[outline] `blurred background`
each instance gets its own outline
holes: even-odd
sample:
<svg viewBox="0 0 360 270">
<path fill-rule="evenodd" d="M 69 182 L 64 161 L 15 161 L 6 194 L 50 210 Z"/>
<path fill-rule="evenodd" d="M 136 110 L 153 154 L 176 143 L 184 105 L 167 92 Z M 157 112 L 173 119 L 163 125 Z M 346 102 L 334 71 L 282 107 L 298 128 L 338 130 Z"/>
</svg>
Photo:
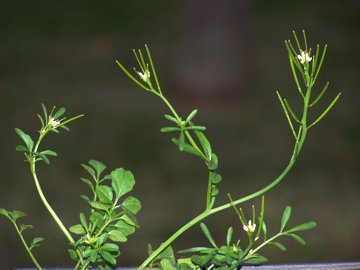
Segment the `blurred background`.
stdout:
<svg viewBox="0 0 360 270">
<path fill-rule="evenodd" d="M 289 248 L 286 253 L 270 247 L 263 251 L 272 263 L 359 260 L 360 256 L 359 107 L 359 53 L 360 1 L 252 1 L 248 0 L 116 1 L 100 1 L 2 1 L 0 11 L 0 54 L 1 172 L 0 207 L 22 210 L 29 215 L 23 221 L 36 227 L 25 235 L 46 237 L 46 241 L 35 252 L 44 266 L 72 266 L 67 254 L 67 242 L 41 204 L 23 156 L 13 150 L 20 141 L 13 129 L 18 127 L 35 137 L 40 126 L 36 115 L 41 110 L 40 103 L 67 107 L 67 116 L 83 113 L 87 116 L 71 124 L 71 132 L 48 136 L 43 146 L 58 152 L 59 157 L 53 158 L 50 166 L 38 164 L 39 177 L 49 201 L 68 227 L 78 222 L 78 213 L 89 209 L 79 194 L 88 194 L 88 188 L 78 179 L 87 175 L 80 165 L 95 157 L 109 166 L 109 170 L 121 167 L 131 170 L 137 181 L 133 195 L 141 198 L 143 206 L 138 219 L 141 227 L 128 243 L 121 245 L 122 254 L 118 261 L 121 266 L 137 266 L 146 258 L 148 242 L 156 247 L 179 227 L 204 209 L 207 180 L 207 171 L 201 161 L 177 150 L 170 140 L 172 134 L 160 134 L 159 129 L 169 123 L 162 117 L 168 110 L 157 98 L 146 93 L 125 77 L 115 63 L 117 59 L 130 68 L 136 65 L 131 50 L 148 44 L 152 51 L 163 91 L 183 117 L 196 107 L 199 111 L 196 122 L 208 127 L 206 133 L 220 162 L 219 172 L 223 177 L 219 202 L 227 202 L 226 194 L 230 192 L 234 198 L 246 195 L 271 182 L 283 169 L 292 153 L 293 139 L 275 93 L 277 89 L 295 105 L 300 101 L 290 71 L 284 40 L 292 37 L 292 30 L 307 30 L 310 47 L 328 43 L 328 52 L 319 80 L 317 91 L 329 80 L 331 84 L 321 104 L 310 115 L 314 118 L 341 91 L 341 100 L 323 121 L 311 131 L 297 164 L 285 181 L 266 196 L 266 218 L 269 232 L 277 233 L 283 209 L 287 204 L 293 207 L 292 225 L 314 220 L 319 224 L 316 229 L 301 234 L 308 242 L 305 248 L 288 239 L 281 241 Z M 7 269 L 16 266 L 31 266 L 30 261 L 9 221 L 0 218 L 0 268 Z M 234 226 L 236 238 L 243 236 L 242 227 L 233 211 L 229 210 L 206 219 L 206 223 L 219 243 L 225 243 L 227 226 Z M 173 248 L 178 249 L 208 244 L 199 227 L 195 226 L 176 241 Z M 261 203 L 259 199 L 242 205 L 245 210 Z"/>
</svg>

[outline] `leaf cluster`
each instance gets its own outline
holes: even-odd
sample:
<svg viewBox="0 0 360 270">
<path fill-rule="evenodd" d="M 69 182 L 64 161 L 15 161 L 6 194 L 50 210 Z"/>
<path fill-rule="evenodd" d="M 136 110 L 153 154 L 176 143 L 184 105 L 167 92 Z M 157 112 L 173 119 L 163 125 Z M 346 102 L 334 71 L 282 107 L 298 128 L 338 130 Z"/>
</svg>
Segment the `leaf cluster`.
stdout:
<svg viewBox="0 0 360 270">
<path fill-rule="evenodd" d="M 232 242 L 233 234 L 233 227 L 228 227 L 225 245 L 218 245 L 215 241 L 209 230 L 205 224 L 201 222 L 200 227 L 206 237 L 210 243 L 212 247 L 197 247 L 178 251 L 182 254 L 193 253 L 191 257 L 184 259 L 190 259 L 192 263 L 188 265 L 193 269 L 213 269 L 231 270 L 238 269 L 241 265 L 248 264 L 260 264 L 266 262 L 267 258 L 259 254 L 259 250 L 268 245 L 273 245 L 285 252 L 286 247 L 276 239 L 283 236 L 287 236 L 292 238 L 300 244 L 305 245 L 305 240 L 296 233 L 298 232 L 311 229 L 316 226 L 316 222 L 309 222 L 299 225 L 287 230 L 285 228 L 291 216 L 291 207 L 287 206 L 283 213 L 279 232 L 268 239 L 267 236 L 267 229 L 264 220 L 264 212 L 263 207 L 264 203 L 262 203 L 262 210 L 260 215 L 257 220 L 259 225 L 257 230 L 247 231 L 248 240 L 246 245 L 241 247 L 240 243 L 245 243 L 244 241 L 238 240 L 236 242 Z M 246 225 L 244 221 L 245 217 L 242 211 L 236 211 L 243 227 Z"/>
<path fill-rule="evenodd" d="M 67 120 L 63 116 L 67 110 L 63 107 L 56 109 L 55 105 L 49 113 L 45 105 L 41 104 L 43 115 L 37 114 L 41 124 L 41 127 L 39 131 L 39 137 L 37 142 L 35 143 L 31 136 L 27 134 L 22 130 L 18 128 L 14 128 L 16 133 L 22 140 L 24 144 L 16 145 L 16 151 L 24 153 L 28 161 L 34 163 L 40 160 L 45 162 L 46 164 L 50 164 L 49 156 L 57 156 L 57 153 L 51 150 L 46 150 L 38 151 L 39 144 L 48 132 L 52 132 L 59 133 L 59 128 L 66 129 L 64 130 L 71 131 L 65 124 L 74 120 L 83 115 L 76 116 Z"/>
<path fill-rule="evenodd" d="M 114 267 L 116 264 L 116 258 L 120 255 L 120 251 L 119 247 L 116 243 L 126 242 L 128 237 L 133 234 L 138 226 L 136 219 L 136 215 L 141 208 L 141 204 L 139 200 L 132 196 L 123 197 L 132 190 L 135 183 L 135 179 L 131 172 L 121 168 L 114 169 L 109 175 L 102 175 L 107 166 L 96 160 L 91 160 L 86 164 L 82 164 L 83 168 L 90 174 L 90 178 L 80 178 L 84 183 L 89 186 L 92 194 L 92 199 L 84 195 L 81 197 L 90 205 L 90 214 L 80 213 L 80 223 L 68 228 L 73 233 L 81 237 L 73 244 L 73 248 L 69 250 L 70 257 L 84 268 L 97 264 L 100 267 Z"/>
</svg>

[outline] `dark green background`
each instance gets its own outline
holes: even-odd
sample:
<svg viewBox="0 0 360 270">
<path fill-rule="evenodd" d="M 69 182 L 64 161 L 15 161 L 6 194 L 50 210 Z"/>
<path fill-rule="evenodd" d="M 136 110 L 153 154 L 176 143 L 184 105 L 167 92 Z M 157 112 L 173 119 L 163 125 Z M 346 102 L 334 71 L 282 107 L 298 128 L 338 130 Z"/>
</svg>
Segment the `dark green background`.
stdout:
<svg viewBox="0 0 360 270">
<path fill-rule="evenodd" d="M 20 141 L 13 129 L 18 127 L 35 137 L 39 125 L 36 115 L 40 110 L 40 102 L 68 108 L 68 116 L 83 113 L 87 116 L 71 125 L 72 132 L 49 136 L 43 145 L 58 152 L 59 157 L 54 159 L 51 166 L 39 165 L 39 176 L 46 195 L 67 226 L 78 223 L 78 213 L 89 208 L 78 196 L 89 191 L 78 179 L 86 174 L 79 164 L 94 158 L 103 161 L 111 169 L 122 167 L 132 170 L 137 180 L 134 195 L 142 199 L 143 209 L 139 215 L 140 230 L 125 245 L 121 245 L 122 253 L 118 263 L 123 266 L 136 266 L 146 257 L 147 243 L 157 246 L 179 227 L 203 209 L 207 178 L 206 169 L 199 160 L 177 151 L 170 141 L 170 135 L 160 134 L 159 129 L 168 124 L 161 115 L 168 112 L 159 100 L 139 89 L 122 74 L 114 62 L 117 58 L 130 67 L 135 65 L 131 50 L 147 44 L 151 46 L 164 92 L 184 117 L 194 108 L 200 109 L 196 121 L 209 127 L 206 133 L 220 159 L 220 172 L 223 176 L 220 201 L 225 202 L 228 191 L 235 197 L 246 195 L 266 185 L 282 170 L 291 154 L 292 137 L 275 94 L 277 89 L 294 104 L 299 100 L 292 79 L 283 41 L 291 37 L 291 31 L 306 29 L 311 46 L 328 43 L 330 48 L 318 83 L 332 82 L 320 108 L 325 108 L 338 91 L 342 92 L 341 100 L 327 118 L 311 131 L 297 165 L 284 182 L 266 196 L 267 223 L 270 231 L 276 232 L 283 209 L 288 204 L 293 206 L 293 225 L 310 220 L 318 221 L 316 230 L 302 234 L 309 244 L 305 247 L 295 244 L 289 239 L 283 242 L 290 248 L 286 254 L 271 247 L 264 251 L 272 263 L 349 260 L 359 259 L 360 250 L 359 145 L 359 49 L 360 1 L 172 1 L 158 0 L 151 1 L 2 1 L 0 7 L 0 80 L 1 150 L 0 154 L 1 174 L 0 207 L 25 211 L 29 216 L 23 220 L 36 226 L 29 236 L 42 236 L 47 239 L 36 252 L 43 264 L 48 266 L 69 265 L 66 240 L 42 207 L 23 157 L 13 149 Z M 10 223 L 2 217 L 0 223 L 0 269 L 32 265 Z M 226 227 L 234 225 L 237 238 L 243 230 L 231 210 L 205 220 L 217 241 L 225 241 Z M 175 249 L 208 244 L 196 225 L 174 244 Z M 243 209 L 250 209 L 251 203 L 243 205 Z M 313 117 L 320 111 L 315 109 Z"/>
</svg>

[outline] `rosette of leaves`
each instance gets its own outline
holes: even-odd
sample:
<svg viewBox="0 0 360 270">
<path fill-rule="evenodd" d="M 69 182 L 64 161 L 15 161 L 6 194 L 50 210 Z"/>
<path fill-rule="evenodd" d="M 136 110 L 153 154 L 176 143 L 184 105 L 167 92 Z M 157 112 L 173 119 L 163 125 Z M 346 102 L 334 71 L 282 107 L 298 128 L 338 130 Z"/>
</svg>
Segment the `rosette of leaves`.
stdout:
<svg viewBox="0 0 360 270">
<path fill-rule="evenodd" d="M 256 231 L 254 226 L 252 230 L 246 229 L 248 240 L 246 246 L 241 248 L 242 241 L 238 239 L 236 243 L 232 243 L 233 232 L 233 228 L 229 227 L 227 231 L 226 241 L 226 245 L 218 245 L 207 227 L 204 223 L 199 224 L 201 229 L 213 247 L 197 247 L 179 251 L 181 254 L 192 253 L 194 254 L 189 258 L 181 260 L 188 265 L 189 269 L 213 269 L 231 270 L 238 269 L 241 265 L 252 264 L 260 264 L 266 262 L 267 258 L 259 254 L 259 250 L 268 245 L 273 245 L 285 252 L 286 247 L 281 243 L 276 240 L 284 235 L 292 238 L 300 244 L 305 245 L 305 240 L 297 234 L 298 232 L 311 229 L 315 227 L 316 223 L 312 221 L 294 227 L 290 229 L 284 230 L 287 224 L 291 215 L 291 207 L 287 206 L 283 213 L 279 232 L 270 238 L 267 238 L 267 229 L 264 220 L 264 202 L 263 200 L 261 213 L 258 219 L 259 225 Z M 236 211 L 243 226 L 247 226 L 245 216 L 241 209 Z M 255 212 L 253 207 L 253 215 L 252 220 L 255 220 Z M 184 270 L 188 269 L 183 266 Z M 262 243 L 258 242 L 262 239 Z"/>
<path fill-rule="evenodd" d="M 101 176 L 106 168 L 104 164 L 95 160 L 91 160 L 86 164 L 82 164 L 83 168 L 90 174 L 91 178 L 80 178 L 84 183 L 90 187 L 92 194 L 92 199 L 85 195 L 81 196 L 90 205 L 91 209 L 89 214 L 80 213 L 80 223 L 73 226 L 68 229 L 73 233 L 81 236 L 73 245 L 73 249 L 69 249 L 69 253 L 72 259 L 77 261 L 77 265 L 84 269 L 92 265 L 96 265 L 101 269 L 104 267 L 115 267 L 120 251 L 118 243 L 126 242 L 129 236 L 134 233 L 138 225 L 135 217 L 141 208 L 141 204 L 139 200 L 132 196 L 124 196 L 133 189 L 135 182 L 133 174 L 129 171 L 122 168 L 118 168 L 114 170 L 109 175 Z"/>
</svg>

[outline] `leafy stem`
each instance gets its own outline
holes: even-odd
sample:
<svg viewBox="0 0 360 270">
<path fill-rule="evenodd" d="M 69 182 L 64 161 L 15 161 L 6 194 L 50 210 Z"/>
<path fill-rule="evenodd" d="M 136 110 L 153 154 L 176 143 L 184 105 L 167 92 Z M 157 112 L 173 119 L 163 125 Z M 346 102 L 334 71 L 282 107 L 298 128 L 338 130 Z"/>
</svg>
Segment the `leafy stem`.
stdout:
<svg viewBox="0 0 360 270">
<path fill-rule="evenodd" d="M 60 219 L 47 200 L 43 192 L 39 181 L 37 176 L 36 171 L 37 152 L 41 142 L 48 132 L 55 129 L 49 123 L 41 128 L 39 137 L 32 152 L 29 156 L 28 160 L 30 165 L 30 170 L 38 193 L 41 200 L 48 211 L 60 229 L 66 237 L 71 244 L 75 242 L 71 235 L 64 225 Z M 72 118 L 56 126 L 56 128 L 63 126 L 68 123 L 74 120 L 83 116 L 84 115 L 79 115 Z"/>
<path fill-rule="evenodd" d="M 25 239 L 23 235 L 23 231 L 27 229 L 30 229 L 34 226 L 30 225 L 20 224 L 20 226 L 18 225 L 17 220 L 18 219 L 26 215 L 26 214 L 20 211 L 15 210 L 13 211 L 8 211 L 2 208 L 0 208 L 0 215 L 2 215 L 6 217 L 10 220 L 14 227 L 23 245 L 37 269 L 42 270 L 42 268 L 39 263 L 36 259 L 32 252 L 32 249 L 37 246 L 38 246 L 40 242 L 44 240 L 43 238 L 39 237 L 35 237 L 32 241 L 32 242 L 29 246 Z"/>
<path fill-rule="evenodd" d="M 309 128 L 315 125 L 327 115 L 330 110 L 335 104 L 341 95 L 339 94 L 312 124 L 308 125 L 308 116 L 309 108 L 314 105 L 322 98 L 327 86 L 318 96 L 313 103 L 310 101 L 313 86 L 317 78 L 323 62 L 327 47 L 325 46 L 319 62 L 319 46 L 317 46 L 316 54 L 311 57 L 311 49 L 308 48 L 305 31 L 303 31 L 304 46 L 303 50 L 295 32 L 293 32 L 297 50 L 288 39 L 285 44 L 287 50 L 291 69 L 296 87 L 300 93 L 303 105 L 301 117 L 298 117 L 286 99 L 282 98 L 278 91 L 277 95 L 295 140 L 293 151 L 288 163 L 278 177 L 261 189 L 246 196 L 214 208 L 215 199 L 219 192 L 216 186 L 221 180 L 221 176 L 215 172 L 218 166 L 218 159 L 216 155 L 212 153 L 211 147 L 209 142 L 201 131 L 206 129 L 205 127 L 193 125 L 190 119 L 194 117 L 198 110 L 191 112 L 185 121 L 181 119 L 174 108 L 162 93 L 149 49 L 145 44 L 147 56 L 150 66 L 146 62 L 141 50 L 134 51 L 136 59 L 139 65 L 141 72 L 134 70 L 138 73 L 139 79 L 133 76 L 121 63 L 117 61 L 119 66 L 129 78 L 148 92 L 150 92 L 161 98 L 174 116 L 165 115 L 165 118 L 176 124 L 176 127 L 167 127 L 160 130 L 163 132 L 171 132 L 176 131 L 180 133 L 179 139 L 173 139 L 173 142 L 178 145 L 180 150 L 200 157 L 207 165 L 209 173 L 206 197 L 206 207 L 204 211 L 184 225 L 172 235 L 153 252 L 149 256 L 139 267 L 139 270 L 149 265 L 175 240 L 188 229 L 207 217 L 214 214 L 253 199 L 264 194 L 276 186 L 284 179 L 294 166 L 306 139 Z M 190 132 L 192 129 L 201 145 L 201 149 L 195 141 Z M 154 78 L 157 89 L 154 88 L 151 75 Z M 251 237 L 249 247 L 253 244 Z M 185 143 L 185 136 L 189 143 Z M 295 126 L 292 120 L 295 120 Z"/>
</svg>

